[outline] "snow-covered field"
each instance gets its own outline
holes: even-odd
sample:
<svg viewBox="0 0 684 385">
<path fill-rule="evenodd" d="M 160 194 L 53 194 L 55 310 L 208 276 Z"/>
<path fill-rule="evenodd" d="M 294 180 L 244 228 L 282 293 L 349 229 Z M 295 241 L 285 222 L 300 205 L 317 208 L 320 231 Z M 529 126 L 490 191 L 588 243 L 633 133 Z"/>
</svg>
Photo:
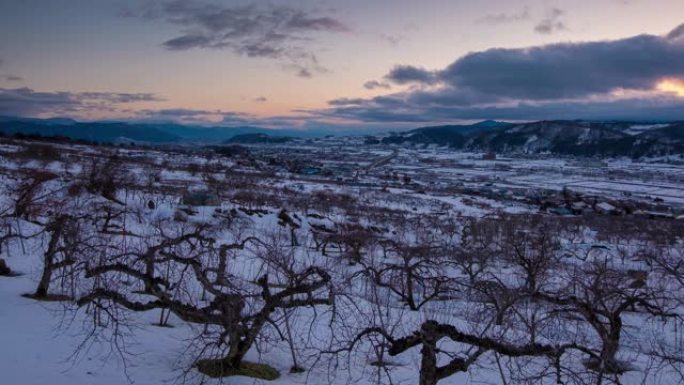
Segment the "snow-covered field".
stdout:
<svg viewBox="0 0 684 385">
<path fill-rule="evenodd" d="M 292 155 L 276 147 L 253 147 L 249 156 L 222 158 L 209 153 L 59 145 L 59 154 L 27 151 L 36 143 L 9 140 L 0 147 L 0 178 L 3 195 L 0 204 L 0 256 L 17 276 L 0 277 L 0 384 L 171 384 L 175 383 L 236 384 L 415 384 L 430 365 L 429 354 L 436 354 L 440 384 L 553 384 L 560 378 L 565 383 L 677 384 L 683 382 L 684 224 L 675 218 L 681 209 L 684 167 L 676 164 L 612 160 L 599 165 L 580 164 L 573 160 L 504 158 L 488 162 L 476 154 L 448 153 L 438 149 L 408 150 L 351 149 L 346 153 L 314 145 L 298 147 Z M 236 340 L 248 341 L 249 330 L 257 331 L 243 361 L 267 364 L 281 374 L 273 382 L 240 376 L 211 379 L 193 367 L 198 359 L 228 357 Z M 21 296 L 38 292 L 49 256 L 53 269 L 46 292 L 69 297 L 51 303 Z M 565 217 L 550 215 L 540 208 L 581 203 L 585 212 Z M 662 214 L 654 218 L 626 210 L 616 213 L 620 204 Z M 591 360 L 600 358 L 607 369 L 591 368 Z M 295 359 L 304 372 L 288 373 Z"/>
</svg>

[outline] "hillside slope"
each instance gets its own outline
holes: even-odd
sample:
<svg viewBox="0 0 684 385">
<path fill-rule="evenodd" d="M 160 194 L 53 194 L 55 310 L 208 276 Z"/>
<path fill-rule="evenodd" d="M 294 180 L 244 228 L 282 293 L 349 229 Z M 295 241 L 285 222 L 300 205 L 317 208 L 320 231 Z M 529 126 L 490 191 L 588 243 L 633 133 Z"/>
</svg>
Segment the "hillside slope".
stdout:
<svg viewBox="0 0 684 385">
<path fill-rule="evenodd" d="M 544 121 L 516 124 L 486 121 L 474 125 L 466 126 L 445 126 L 425 127 L 398 134 L 394 134 L 381 139 L 382 144 L 405 145 L 436 145 L 472 151 L 514 153 L 550 153 L 564 155 L 615 157 L 624 156 L 637 158 L 647 156 L 659 156 L 677 154 L 684 154 L 684 123 L 648 124 L 633 122 L 549 121 Z"/>
</svg>

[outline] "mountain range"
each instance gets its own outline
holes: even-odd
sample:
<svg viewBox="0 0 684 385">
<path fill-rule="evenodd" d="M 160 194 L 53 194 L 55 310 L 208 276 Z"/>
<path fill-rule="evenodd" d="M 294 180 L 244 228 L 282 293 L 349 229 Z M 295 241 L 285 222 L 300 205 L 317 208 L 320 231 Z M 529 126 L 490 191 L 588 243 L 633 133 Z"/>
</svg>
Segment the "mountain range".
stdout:
<svg viewBox="0 0 684 385">
<path fill-rule="evenodd" d="M 404 133 L 397 133 L 377 139 L 383 144 L 417 145 L 436 145 L 472 151 L 511 153 L 549 153 L 567 155 L 613 157 L 620 156 L 639 157 L 684 154 L 684 122 L 665 123 L 567 120 L 558 121 L 542 121 L 516 124 L 503 122 L 487 121 L 467 126 L 439 126 L 418 128 Z"/>
<path fill-rule="evenodd" d="M 248 126 L 230 127 L 214 127 L 192 126 L 176 124 L 150 123 L 102 122 L 79 122 L 66 118 L 40 119 L 26 118 L 0 117 L 0 132 L 9 135 L 15 134 L 34 135 L 49 137 L 59 136 L 82 140 L 107 143 L 127 141 L 160 144 L 164 143 L 175 144 L 187 142 L 212 143 L 222 143 L 238 135 L 253 134 L 261 134 L 278 137 L 291 136 L 307 136 L 312 134 L 298 130 L 280 130 Z"/>
<path fill-rule="evenodd" d="M 613 157 L 618 156 L 639 157 L 684 154 L 684 122 L 636 122 L 614 121 L 556 120 L 521 123 L 501 122 L 488 120 L 468 125 L 448 125 L 423 127 L 401 132 L 378 135 L 365 135 L 366 142 L 396 146 L 421 146 L 432 145 L 471 151 L 510 153 L 547 153 L 567 155 Z M 205 143 L 209 144 L 232 143 L 283 143 L 298 137 L 321 137 L 327 133 L 319 131 L 284 130 L 245 126 L 239 127 L 203 127 L 174 124 L 158 124 L 111 122 L 79 122 L 66 118 L 43 119 L 0 117 L 0 133 L 7 135 L 16 134 L 50 136 L 59 136 L 96 142 L 139 142 L 159 144 Z"/>
</svg>

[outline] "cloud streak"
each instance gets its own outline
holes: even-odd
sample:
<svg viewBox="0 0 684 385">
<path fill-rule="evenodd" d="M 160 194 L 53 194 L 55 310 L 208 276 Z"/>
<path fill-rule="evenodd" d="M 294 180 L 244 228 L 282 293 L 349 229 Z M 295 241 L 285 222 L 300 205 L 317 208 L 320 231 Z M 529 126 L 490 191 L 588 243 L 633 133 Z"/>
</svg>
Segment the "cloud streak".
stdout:
<svg viewBox="0 0 684 385">
<path fill-rule="evenodd" d="M 25 80 L 22 77 L 14 75 L 8 74 L 0 74 L 0 81 L 9 82 L 17 82 Z M 4 60 L 0 58 L 0 69 L 4 64 Z"/>
<path fill-rule="evenodd" d="M 407 65 L 397 65 L 392 68 L 385 78 L 390 81 L 397 84 L 403 85 L 411 83 L 434 84 L 440 80 L 437 73 L 418 67 Z"/>
<path fill-rule="evenodd" d="M 568 29 L 562 19 L 565 14 L 565 11 L 558 8 L 553 8 L 548 11 L 546 16 L 536 25 L 534 29 L 537 33 L 546 35 L 561 31 Z"/>
<path fill-rule="evenodd" d="M 9 82 L 19 82 L 24 80 L 22 77 L 14 75 L 0 75 L 0 79 Z"/>
<path fill-rule="evenodd" d="M 350 32 L 350 28 L 344 23 L 336 18 L 306 10 L 287 6 L 255 3 L 250 5 L 230 6 L 214 4 L 190 0 L 150 1 L 139 9 L 126 11 L 125 16 L 143 18 L 149 20 L 163 20 L 180 28 L 178 35 L 163 42 L 163 46 L 169 50 L 180 51 L 195 49 L 226 49 L 242 56 L 268 58 L 282 60 L 288 64 L 283 68 L 294 68 L 301 77 L 309 77 L 316 73 L 326 72 L 318 63 L 315 52 L 311 47 L 315 34 L 324 33 L 343 33 Z"/>
<path fill-rule="evenodd" d="M 43 114 L 58 115 L 77 115 L 90 112 L 116 111 L 118 105 L 140 102 L 154 102 L 163 100 L 155 95 L 148 93 L 125 93 L 103 92 L 83 92 L 79 93 L 69 92 L 44 92 L 36 91 L 30 88 L 0 88 L 0 115 L 23 116 L 35 116 Z"/>
<path fill-rule="evenodd" d="M 301 126 L 306 118 L 302 115 L 290 116 L 280 116 L 262 117 L 247 113 L 233 111 L 179 108 L 171 108 L 169 109 L 145 109 L 136 111 L 129 119 L 130 121 L 152 123 L 176 123 L 207 126 L 213 126 L 217 125 L 226 126 L 255 126 L 273 128 L 290 128 Z"/>
<path fill-rule="evenodd" d="M 513 13 L 504 13 L 490 14 L 476 20 L 476 23 L 497 25 L 498 24 L 503 24 L 516 23 L 525 21 L 530 20 L 531 17 L 530 12 L 528 7 L 526 7 L 519 12 Z"/>
<path fill-rule="evenodd" d="M 372 80 L 364 83 L 364 88 L 369 90 L 382 89 L 390 89 L 391 85 L 387 82 L 383 81 Z"/>
</svg>

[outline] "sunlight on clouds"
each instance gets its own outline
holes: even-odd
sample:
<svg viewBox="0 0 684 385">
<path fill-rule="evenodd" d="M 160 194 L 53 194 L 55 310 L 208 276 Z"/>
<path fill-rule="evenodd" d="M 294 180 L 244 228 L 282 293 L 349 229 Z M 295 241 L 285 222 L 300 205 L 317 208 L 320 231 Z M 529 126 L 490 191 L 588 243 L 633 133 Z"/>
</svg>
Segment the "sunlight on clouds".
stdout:
<svg viewBox="0 0 684 385">
<path fill-rule="evenodd" d="M 658 82 L 657 89 L 660 91 L 667 92 L 676 94 L 680 97 L 684 97 L 684 79 L 666 79 Z"/>
</svg>

